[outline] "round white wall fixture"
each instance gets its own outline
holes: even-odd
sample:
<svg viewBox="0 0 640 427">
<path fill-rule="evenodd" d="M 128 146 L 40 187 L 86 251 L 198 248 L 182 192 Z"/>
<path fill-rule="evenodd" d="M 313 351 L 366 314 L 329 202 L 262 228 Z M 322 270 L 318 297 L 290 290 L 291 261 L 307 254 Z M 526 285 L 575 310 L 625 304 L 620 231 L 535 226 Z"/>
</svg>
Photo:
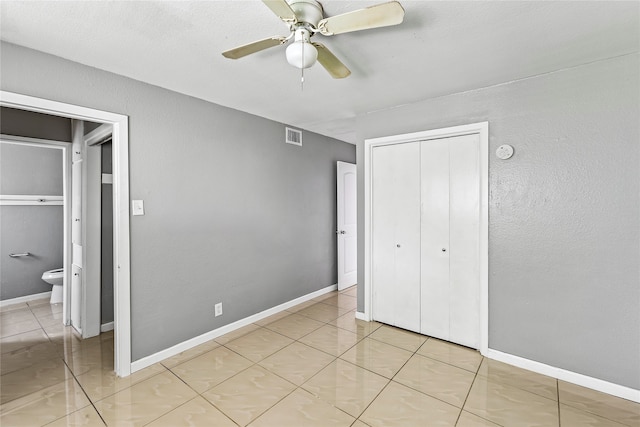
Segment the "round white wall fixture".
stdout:
<svg viewBox="0 0 640 427">
<path fill-rule="evenodd" d="M 501 145 L 496 151 L 496 155 L 499 159 L 506 160 L 512 157 L 514 152 L 513 146 L 506 144 L 505 145 Z"/>
</svg>

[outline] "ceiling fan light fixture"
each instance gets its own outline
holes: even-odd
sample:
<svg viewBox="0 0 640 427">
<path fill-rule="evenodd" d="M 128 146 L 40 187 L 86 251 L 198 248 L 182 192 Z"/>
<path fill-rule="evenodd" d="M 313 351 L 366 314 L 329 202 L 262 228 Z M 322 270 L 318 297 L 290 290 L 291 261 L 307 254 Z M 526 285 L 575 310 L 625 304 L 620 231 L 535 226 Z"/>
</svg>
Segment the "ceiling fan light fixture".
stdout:
<svg viewBox="0 0 640 427">
<path fill-rule="evenodd" d="M 291 42 L 286 49 L 286 57 L 289 64 L 300 69 L 308 68 L 312 66 L 317 62 L 318 52 L 314 45 L 302 40 Z"/>
<path fill-rule="evenodd" d="M 398 1 L 394 0 L 357 10 L 328 17 L 324 17 L 323 6 L 316 0 L 261 0 L 265 5 L 288 26 L 290 32 L 289 36 L 273 36 L 231 49 L 222 53 L 226 58 L 237 59 L 273 47 L 289 42 L 286 52 L 286 57 L 289 64 L 302 70 L 300 81 L 304 82 L 304 69 L 313 66 L 317 61 L 333 78 L 340 79 L 350 76 L 351 72 L 327 47 L 320 43 L 311 42 L 311 37 L 319 33 L 323 36 L 327 36 L 395 25 L 402 23 L 405 13 L 404 9 Z"/>
</svg>

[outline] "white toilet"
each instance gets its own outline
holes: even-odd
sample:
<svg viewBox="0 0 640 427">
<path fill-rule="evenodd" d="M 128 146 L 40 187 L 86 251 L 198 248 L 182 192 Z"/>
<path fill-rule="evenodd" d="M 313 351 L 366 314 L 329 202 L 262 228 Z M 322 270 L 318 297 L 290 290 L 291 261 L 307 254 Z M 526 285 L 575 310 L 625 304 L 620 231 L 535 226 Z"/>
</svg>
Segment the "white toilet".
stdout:
<svg viewBox="0 0 640 427">
<path fill-rule="evenodd" d="M 50 304 L 57 304 L 63 302 L 63 285 L 64 269 L 60 268 L 60 269 L 51 270 L 44 272 L 41 278 L 46 282 L 53 285 L 51 297 Z"/>
</svg>

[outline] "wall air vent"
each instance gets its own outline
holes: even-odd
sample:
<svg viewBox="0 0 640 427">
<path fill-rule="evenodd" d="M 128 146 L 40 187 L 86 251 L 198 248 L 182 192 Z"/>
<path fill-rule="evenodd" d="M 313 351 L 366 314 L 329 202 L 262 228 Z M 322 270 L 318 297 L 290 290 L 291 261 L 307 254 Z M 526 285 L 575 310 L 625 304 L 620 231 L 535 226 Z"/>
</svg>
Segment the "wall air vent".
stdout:
<svg viewBox="0 0 640 427">
<path fill-rule="evenodd" d="M 286 128 L 286 143 L 302 146 L 302 131 L 300 130 L 295 129 L 287 127 Z"/>
</svg>

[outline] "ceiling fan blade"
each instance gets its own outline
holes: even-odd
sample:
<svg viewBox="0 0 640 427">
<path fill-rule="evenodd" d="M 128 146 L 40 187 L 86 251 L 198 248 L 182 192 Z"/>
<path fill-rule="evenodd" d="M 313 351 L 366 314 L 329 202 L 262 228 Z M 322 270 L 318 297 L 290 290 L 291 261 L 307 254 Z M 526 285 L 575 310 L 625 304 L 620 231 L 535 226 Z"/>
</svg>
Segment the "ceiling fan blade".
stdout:
<svg viewBox="0 0 640 427">
<path fill-rule="evenodd" d="M 293 23 L 297 22 L 297 18 L 294 12 L 289 5 L 285 0 L 262 0 L 265 5 L 277 16 L 283 21 L 288 23 L 293 22 Z"/>
<path fill-rule="evenodd" d="M 335 16 L 323 19 L 318 24 L 318 29 L 320 33 L 326 36 L 343 33 L 400 24 L 403 20 L 404 16 L 404 10 L 398 1 L 392 1 L 390 2 L 381 4 Z"/>
<path fill-rule="evenodd" d="M 317 61 L 328 71 L 333 78 L 338 79 L 345 78 L 349 76 L 351 72 L 338 58 L 323 45 L 319 43 L 311 43 L 317 48 L 318 54 Z"/>
<path fill-rule="evenodd" d="M 223 56 L 230 59 L 236 59 L 273 47 L 283 44 L 287 41 L 288 37 L 274 36 L 258 41 L 254 42 L 241 46 L 228 50 L 222 53 Z"/>
</svg>

